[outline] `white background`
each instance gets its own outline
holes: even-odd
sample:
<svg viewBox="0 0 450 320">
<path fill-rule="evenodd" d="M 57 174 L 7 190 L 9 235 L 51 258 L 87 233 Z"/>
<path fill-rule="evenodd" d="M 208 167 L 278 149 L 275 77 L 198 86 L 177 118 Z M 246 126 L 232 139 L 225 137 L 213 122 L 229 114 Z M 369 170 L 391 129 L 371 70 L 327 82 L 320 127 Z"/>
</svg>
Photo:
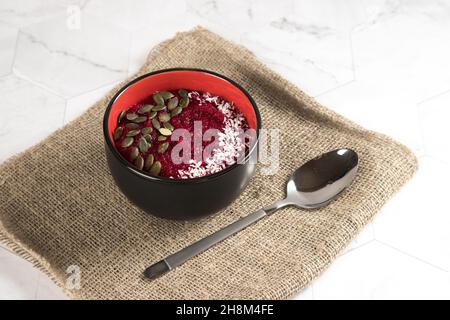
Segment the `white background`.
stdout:
<svg viewBox="0 0 450 320">
<path fill-rule="evenodd" d="M 0 162 L 37 142 L 78 115 L 117 83 L 135 72 L 143 62 L 147 53 L 154 45 L 180 31 L 200 24 L 254 51 L 261 60 L 329 107 L 367 127 L 392 136 L 410 147 L 419 158 L 420 168 L 416 176 L 378 215 L 320 278 L 295 297 L 299 299 L 357 298 L 364 299 L 395 298 L 450 298 L 450 214 L 447 203 L 450 172 L 450 1 L 415 0 L 411 1 L 358 0 L 246 1 L 188 0 L 184 1 L 102 0 L 73 1 L 49 0 L 2 0 L 0 6 Z M 0 245 L 0 299 L 46 299 L 65 298 L 61 291 L 44 275 Z M 78 29 L 73 16 L 69 15 L 78 10 L 81 14 L 81 24 Z"/>
</svg>

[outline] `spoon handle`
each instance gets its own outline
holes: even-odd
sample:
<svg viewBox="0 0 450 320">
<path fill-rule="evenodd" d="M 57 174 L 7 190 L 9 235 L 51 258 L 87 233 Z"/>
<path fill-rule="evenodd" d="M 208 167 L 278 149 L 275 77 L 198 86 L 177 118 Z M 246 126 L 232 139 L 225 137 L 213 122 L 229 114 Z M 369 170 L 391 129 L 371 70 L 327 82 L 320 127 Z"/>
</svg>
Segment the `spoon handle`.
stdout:
<svg viewBox="0 0 450 320">
<path fill-rule="evenodd" d="M 147 278 L 152 279 L 156 278 L 177 267 L 198 254 L 203 252 L 218 243 L 249 226 L 267 215 L 266 211 L 263 208 L 240 219 L 225 227 L 206 237 L 201 239 L 194 243 L 184 248 L 147 268 L 144 273 Z"/>
</svg>

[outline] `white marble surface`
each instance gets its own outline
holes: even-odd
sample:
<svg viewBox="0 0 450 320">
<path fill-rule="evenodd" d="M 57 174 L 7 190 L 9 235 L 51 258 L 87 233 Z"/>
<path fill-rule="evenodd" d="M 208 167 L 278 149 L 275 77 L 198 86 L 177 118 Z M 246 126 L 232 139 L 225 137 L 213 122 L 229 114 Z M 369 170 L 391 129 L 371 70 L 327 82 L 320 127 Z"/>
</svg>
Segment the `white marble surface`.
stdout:
<svg viewBox="0 0 450 320">
<path fill-rule="evenodd" d="M 328 106 L 367 127 L 390 135 L 412 148 L 419 158 L 420 170 L 416 177 L 397 195 L 393 198 L 325 273 L 294 298 L 313 299 L 450 298 L 450 213 L 445 202 L 450 178 L 450 127 L 447 122 L 450 117 L 450 1 L 420 0 L 405 1 L 395 0 L 300 0 L 226 0 L 147 1 L 105 0 L 2 0 L 0 4 L 0 118 L 0 161 L 34 144 L 81 113 L 116 83 L 136 71 L 154 45 L 178 32 L 200 24 L 251 49 L 261 60 Z M 43 274 L 5 248 L 0 246 L 0 299 L 65 299 L 63 293 Z M 74 10 L 81 13 L 79 29 L 73 24 Z"/>
</svg>

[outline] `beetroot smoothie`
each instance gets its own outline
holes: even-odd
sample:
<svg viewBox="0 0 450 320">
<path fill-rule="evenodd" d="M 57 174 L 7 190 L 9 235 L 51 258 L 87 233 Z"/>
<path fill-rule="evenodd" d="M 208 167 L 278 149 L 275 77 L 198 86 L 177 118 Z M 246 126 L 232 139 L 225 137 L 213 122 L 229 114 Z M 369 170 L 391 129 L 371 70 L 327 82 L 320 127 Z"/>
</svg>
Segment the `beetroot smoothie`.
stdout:
<svg viewBox="0 0 450 320">
<path fill-rule="evenodd" d="M 189 91 L 181 89 L 176 91 L 164 91 L 158 92 L 141 102 L 126 109 L 119 115 L 117 127 L 113 133 L 115 146 L 122 156 L 137 168 L 150 174 L 177 179 L 195 178 L 218 172 L 233 164 L 248 151 L 249 141 L 237 132 L 241 133 L 249 128 L 247 121 L 240 111 L 230 102 L 205 92 Z M 207 132 L 211 133 L 211 137 L 201 136 Z M 176 162 L 173 153 L 178 157 Z M 204 153 L 209 148 L 209 153 Z"/>
</svg>

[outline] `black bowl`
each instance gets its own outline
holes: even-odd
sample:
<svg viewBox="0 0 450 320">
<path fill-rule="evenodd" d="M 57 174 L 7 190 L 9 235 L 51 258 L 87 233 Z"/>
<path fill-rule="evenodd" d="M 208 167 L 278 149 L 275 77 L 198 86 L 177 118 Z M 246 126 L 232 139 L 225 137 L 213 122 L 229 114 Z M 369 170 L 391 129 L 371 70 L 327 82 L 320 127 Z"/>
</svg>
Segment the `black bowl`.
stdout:
<svg viewBox="0 0 450 320">
<path fill-rule="evenodd" d="M 144 75 L 132 81 L 123 87 L 112 99 L 107 106 L 104 117 L 103 126 L 106 154 L 110 171 L 116 183 L 129 200 L 149 214 L 164 218 L 181 220 L 194 219 L 215 213 L 227 206 L 240 195 L 248 183 L 255 170 L 256 161 L 249 161 L 256 158 L 259 133 L 261 122 L 259 111 L 253 99 L 239 84 L 224 76 L 207 70 L 188 68 L 176 68 L 156 71 Z M 115 127 L 117 116 L 125 108 L 144 99 L 154 92 L 162 90 L 175 90 L 180 88 L 210 92 L 234 103 L 246 117 L 251 127 L 255 129 L 256 136 L 248 152 L 241 161 L 230 166 L 219 172 L 202 177 L 189 179 L 173 179 L 150 175 L 136 168 L 125 159 L 116 149 L 112 140 L 112 132 Z"/>
</svg>

